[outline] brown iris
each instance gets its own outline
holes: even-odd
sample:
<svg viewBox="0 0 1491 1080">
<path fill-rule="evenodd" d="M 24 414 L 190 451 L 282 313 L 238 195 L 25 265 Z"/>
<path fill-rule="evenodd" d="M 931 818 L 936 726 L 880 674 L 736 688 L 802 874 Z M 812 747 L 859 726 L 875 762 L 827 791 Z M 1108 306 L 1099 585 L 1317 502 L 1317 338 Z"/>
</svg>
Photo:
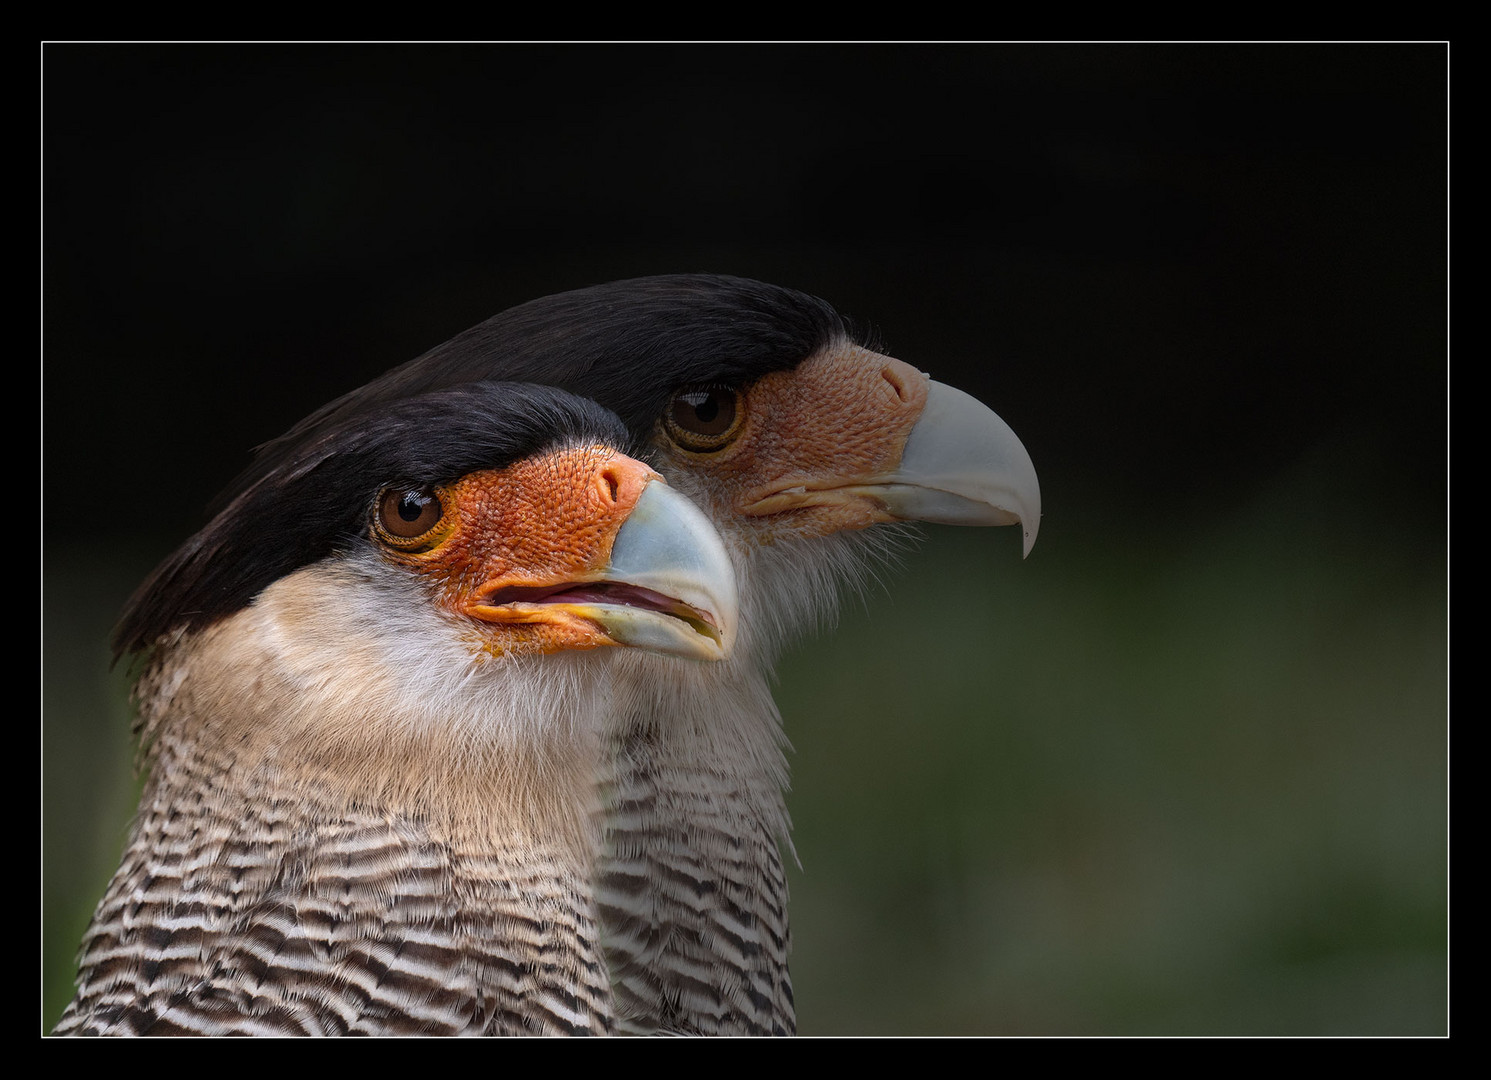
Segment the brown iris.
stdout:
<svg viewBox="0 0 1491 1080">
<path fill-rule="evenodd" d="M 683 449 L 701 453 L 715 451 L 729 444 L 736 436 L 745 413 L 740 393 L 734 389 L 718 386 L 689 387 L 674 394 L 664 413 L 664 425 L 670 438 Z"/>
<path fill-rule="evenodd" d="M 404 551 L 414 551 L 433 544 L 434 538 L 430 535 L 445 517 L 445 509 L 438 491 L 429 489 L 408 489 L 395 487 L 386 489 L 379 497 L 374 516 L 374 524 L 377 535 L 389 545 Z"/>
</svg>

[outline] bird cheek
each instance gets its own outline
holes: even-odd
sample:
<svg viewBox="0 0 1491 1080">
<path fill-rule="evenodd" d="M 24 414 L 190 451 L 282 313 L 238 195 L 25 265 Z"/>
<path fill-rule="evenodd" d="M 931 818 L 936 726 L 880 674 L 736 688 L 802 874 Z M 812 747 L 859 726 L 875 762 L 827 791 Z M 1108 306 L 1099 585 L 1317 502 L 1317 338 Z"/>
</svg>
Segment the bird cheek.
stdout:
<svg viewBox="0 0 1491 1080">
<path fill-rule="evenodd" d="M 472 474 L 452 487 L 460 496 L 461 524 L 426 566 L 439 580 L 438 589 L 446 609 L 463 618 L 485 654 L 500 655 L 585 650 L 616 644 L 595 622 L 556 599 L 566 590 L 603 579 L 617 534 L 657 474 L 650 467 L 605 447 L 566 447 L 495 472 Z"/>
<path fill-rule="evenodd" d="M 775 524 L 795 532 L 822 535 L 896 519 L 862 489 L 876 478 L 894 471 L 927 399 L 929 379 L 905 363 L 855 346 L 827 351 L 805 362 L 796 371 L 766 376 L 751 391 L 751 415 L 763 418 L 748 453 L 749 466 L 737 488 L 736 511 L 748 517 L 781 519 Z"/>
</svg>

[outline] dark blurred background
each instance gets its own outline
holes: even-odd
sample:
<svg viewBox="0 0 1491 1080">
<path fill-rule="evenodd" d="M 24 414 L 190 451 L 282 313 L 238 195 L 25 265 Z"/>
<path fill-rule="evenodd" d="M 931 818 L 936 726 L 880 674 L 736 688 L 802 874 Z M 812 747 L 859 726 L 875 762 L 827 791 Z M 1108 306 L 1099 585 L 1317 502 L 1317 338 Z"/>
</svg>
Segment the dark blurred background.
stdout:
<svg viewBox="0 0 1491 1080">
<path fill-rule="evenodd" d="M 1038 546 L 1022 564 L 1016 530 L 933 529 L 872 592 L 782 666 L 780 699 L 794 746 L 794 972 L 803 1034 L 1435 1034 L 1447 1031 L 1447 49 L 1441 45 L 651 46 L 98 45 L 43 47 L 43 476 L 52 527 L 43 534 L 43 1028 L 66 1003 L 74 948 L 117 859 L 134 799 L 124 675 L 110 668 L 107 632 L 132 587 L 188 533 L 252 448 L 324 402 L 507 306 L 554 291 L 653 272 L 720 271 L 800 287 L 877 327 L 890 352 L 985 399 L 1020 433 L 1039 468 L 1045 510 Z"/>
</svg>

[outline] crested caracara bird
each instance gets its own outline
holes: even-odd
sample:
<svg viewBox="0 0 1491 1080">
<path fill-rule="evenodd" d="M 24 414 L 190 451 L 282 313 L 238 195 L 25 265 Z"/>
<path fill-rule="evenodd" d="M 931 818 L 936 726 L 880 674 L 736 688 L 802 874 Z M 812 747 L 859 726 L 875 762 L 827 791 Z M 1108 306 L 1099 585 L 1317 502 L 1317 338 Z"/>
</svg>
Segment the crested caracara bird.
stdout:
<svg viewBox="0 0 1491 1080">
<path fill-rule="evenodd" d="M 639 650 L 617 651 L 611 693 L 620 713 L 608 727 L 602 798 L 607 809 L 596 891 L 619 1030 L 711 1034 L 791 1033 L 796 1025 L 787 961 L 789 940 L 782 852 L 788 834 L 782 725 L 769 688 L 770 668 L 793 636 L 831 612 L 841 583 L 858 578 L 883 547 L 871 525 L 914 520 L 974 525 L 1021 524 L 1027 554 L 1040 524 L 1039 487 L 1029 455 L 1008 426 L 978 401 L 878 352 L 827 303 L 795 291 L 738 277 L 679 275 L 623 281 L 539 299 L 505 311 L 324 408 L 262 454 L 243 482 L 250 485 L 281 470 L 286 453 L 368 409 L 471 380 L 502 379 L 555 385 L 594 400 L 623 419 L 630 449 L 706 512 L 726 543 L 737 577 L 742 613 L 733 655 L 708 666 Z"/>
<path fill-rule="evenodd" d="M 623 451 L 630 437 L 613 413 L 554 388 L 474 381 L 341 405 L 335 416 L 280 439 L 207 526 L 167 560 L 133 598 L 119 630 L 118 649 L 139 656 L 138 728 L 149 776 L 125 853 L 82 945 L 78 992 L 56 1029 L 62 1034 L 570 1034 L 614 1031 L 611 979 L 601 940 L 595 888 L 600 837 L 597 778 L 614 741 L 605 726 L 627 715 L 613 672 L 619 656 L 642 651 L 702 668 L 728 655 L 738 628 L 735 576 L 720 538 L 696 506 Z"/>
</svg>

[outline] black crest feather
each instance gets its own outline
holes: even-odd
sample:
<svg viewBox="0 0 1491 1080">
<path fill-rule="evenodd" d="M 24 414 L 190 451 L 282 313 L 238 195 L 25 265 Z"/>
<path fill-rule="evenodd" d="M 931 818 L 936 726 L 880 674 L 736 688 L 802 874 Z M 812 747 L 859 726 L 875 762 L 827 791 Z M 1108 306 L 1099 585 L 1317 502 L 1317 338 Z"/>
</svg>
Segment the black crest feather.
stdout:
<svg viewBox="0 0 1491 1080">
<path fill-rule="evenodd" d="M 549 448 L 584 441 L 622 449 L 628 438 L 618 418 L 590 401 L 551 387 L 477 381 L 393 401 L 375 401 L 341 412 L 334 420 L 273 443 L 275 467 L 237 486 L 214 518 L 167 559 L 138 590 L 127 607 L 115 636 L 116 656 L 138 651 L 174 629 L 202 627 L 247 605 L 263 588 L 286 574 L 362 541 L 367 535 L 370 508 L 382 489 L 400 484 L 418 488 L 455 480 L 478 469 L 497 469 Z"/>
<path fill-rule="evenodd" d="M 641 450 L 670 395 L 681 386 L 702 383 L 745 385 L 772 371 L 792 369 L 821 347 L 853 335 L 846 321 L 826 302 L 795 290 L 738 277 L 692 274 L 629 279 L 539 298 L 500 313 L 316 411 L 283 437 L 292 443 L 310 430 L 380 401 L 391 401 L 465 382 L 487 380 L 526 382 L 558 387 L 596 401 L 619 416 L 633 435 L 633 451 Z M 245 477 L 277 467 L 276 443 L 268 444 Z"/>
</svg>

